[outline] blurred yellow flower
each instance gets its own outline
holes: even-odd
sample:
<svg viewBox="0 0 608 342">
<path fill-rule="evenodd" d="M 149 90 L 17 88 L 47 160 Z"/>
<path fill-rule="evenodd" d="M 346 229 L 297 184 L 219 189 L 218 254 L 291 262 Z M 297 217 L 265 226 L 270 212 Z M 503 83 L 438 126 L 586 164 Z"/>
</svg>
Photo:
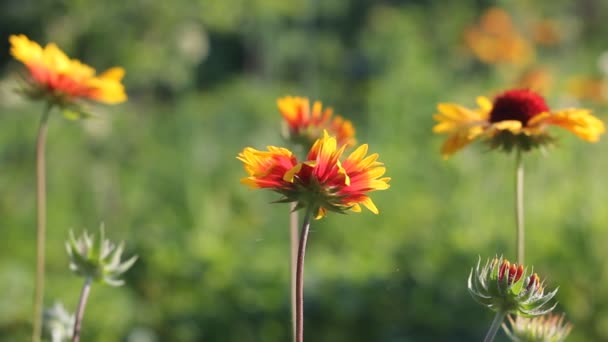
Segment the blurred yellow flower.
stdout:
<svg viewBox="0 0 608 342">
<path fill-rule="evenodd" d="M 519 89 L 513 89 L 496 96 L 493 102 L 484 97 L 478 97 L 477 102 L 479 109 L 469 109 L 455 103 L 439 103 L 438 108 L 438 114 L 434 114 L 434 119 L 439 122 L 433 127 L 433 132 L 449 135 L 442 147 L 441 152 L 444 157 L 448 157 L 477 139 L 484 139 L 494 148 L 501 148 L 509 152 L 514 148 L 526 151 L 539 146 L 550 143 L 553 139 L 545 130 L 546 126 L 553 125 L 561 127 L 573 133 L 583 140 L 590 142 L 596 142 L 605 129 L 602 121 L 592 115 L 589 110 L 581 109 L 568 109 L 551 112 L 543 97 L 531 90 Z"/>
<path fill-rule="evenodd" d="M 545 46 L 554 46 L 558 44 L 562 41 L 562 35 L 559 29 L 559 24 L 557 21 L 549 19 L 542 19 L 535 22 L 532 26 L 532 37 L 535 43 Z"/>
<path fill-rule="evenodd" d="M 553 76 L 549 69 L 545 67 L 541 66 L 536 66 L 528 69 L 522 72 L 519 76 L 515 83 L 517 88 L 528 89 L 535 91 L 541 94 L 544 94 L 548 92 L 553 82 Z"/>
<path fill-rule="evenodd" d="M 30 73 L 32 89 L 28 89 L 28 94 L 37 97 L 48 97 L 54 102 L 62 104 L 71 102 L 75 99 L 82 98 L 110 104 L 120 103 L 126 100 L 127 96 L 121 81 L 125 73 L 123 68 L 117 67 L 112 68 L 97 76 L 93 68 L 75 59 L 71 59 L 52 42 L 43 48 L 37 43 L 28 39 L 25 35 L 20 35 L 11 35 L 9 39 L 11 46 L 10 52 L 13 57 L 27 66 Z"/>
<path fill-rule="evenodd" d="M 332 120 L 333 109 L 328 107 L 323 110 L 321 101 L 315 101 L 311 108 L 309 99 L 304 97 L 297 97 L 288 96 L 277 99 L 277 104 L 280 112 L 284 119 L 286 132 L 285 133 L 286 138 L 296 144 L 301 144 L 307 149 L 313 144 L 316 139 L 321 138 L 325 129 L 332 135 L 336 137 L 339 146 L 346 145 L 349 147 L 356 144 L 354 127 L 351 121 L 345 119 L 338 115 L 334 116 Z"/>
<path fill-rule="evenodd" d="M 377 161 L 378 154 L 367 155 L 368 145 L 361 145 L 344 160 L 340 161 L 346 145 L 339 146 L 335 138 L 328 135 L 326 130 L 323 136 L 314 143 L 305 161 L 299 162 L 289 150 L 277 147 L 269 146 L 267 151 L 260 151 L 249 147 L 244 149 L 236 158 L 243 162 L 248 177 L 241 179 L 241 183 L 254 188 L 266 188 L 284 195 L 280 202 L 298 202 L 297 208 L 309 207 L 319 219 L 325 215 L 327 211 L 342 212 L 348 210 L 361 212 L 361 204 L 377 215 L 378 210 L 367 193 L 372 191 L 388 189 L 390 178 L 383 176 L 386 170 L 383 164 Z"/>
<path fill-rule="evenodd" d="M 535 54 L 534 49 L 530 42 L 517 32 L 513 26 L 511 18 L 507 12 L 499 8 L 494 7 L 487 10 L 482 16 L 478 25 L 466 29 L 464 33 L 464 37 L 466 45 L 479 60 L 488 64 L 499 64 L 503 63 L 519 65 L 525 65 L 533 60 Z"/>
<path fill-rule="evenodd" d="M 567 92 L 578 100 L 587 100 L 598 103 L 602 103 L 607 100 L 608 90 L 608 85 L 602 77 L 591 77 L 580 76 L 569 79 L 567 85 Z"/>
</svg>

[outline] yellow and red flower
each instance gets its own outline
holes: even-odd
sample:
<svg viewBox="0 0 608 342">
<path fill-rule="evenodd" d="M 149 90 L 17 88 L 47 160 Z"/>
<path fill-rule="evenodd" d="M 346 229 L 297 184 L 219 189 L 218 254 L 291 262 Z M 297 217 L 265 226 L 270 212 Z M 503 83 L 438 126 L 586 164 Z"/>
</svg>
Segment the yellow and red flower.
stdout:
<svg viewBox="0 0 608 342">
<path fill-rule="evenodd" d="M 250 148 L 246 148 L 236 157 L 244 163 L 245 170 L 249 176 L 242 179 L 241 183 L 254 188 L 266 188 L 280 193 L 284 197 L 278 202 L 298 202 L 298 208 L 305 207 L 315 213 L 318 219 L 322 217 L 329 211 L 343 212 L 349 210 L 361 212 L 361 204 L 377 215 L 378 210 L 372 200 L 366 194 L 371 191 L 388 189 L 390 178 L 383 176 L 386 170 L 383 164 L 377 161 L 378 154 L 367 155 L 368 145 L 361 145 L 344 160 L 340 161 L 346 145 L 339 147 L 336 138 L 332 137 L 325 131 L 322 137 L 315 142 L 309 152 L 306 161 L 298 162 L 295 156 L 287 149 L 269 146 L 267 151 L 261 151 Z"/>
<path fill-rule="evenodd" d="M 590 111 L 585 109 L 567 109 L 556 111 L 551 111 L 542 96 L 533 91 L 524 89 L 513 89 L 496 96 L 493 102 L 484 97 L 478 97 L 477 102 L 479 109 L 469 109 L 455 103 L 439 103 L 438 108 L 439 113 L 434 115 L 434 119 L 439 122 L 433 128 L 433 132 L 448 134 L 448 138 L 442 146 L 441 153 L 446 158 L 477 139 L 487 140 L 492 148 L 500 148 L 506 151 L 510 151 L 515 148 L 526 152 L 532 148 L 552 143 L 553 139 L 546 131 L 547 126 L 552 125 L 561 127 L 573 133 L 583 140 L 590 142 L 596 142 L 605 129 L 602 121 L 592 115 Z"/>
<path fill-rule="evenodd" d="M 27 94 L 35 98 L 47 98 L 57 104 L 68 104 L 77 99 L 87 99 L 110 104 L 120 103 L 128 99 L 121 81 L 124 75 L 124 69 L 117 67 L 111 68 L 98 76 L 93 68 L 75 59 L 71 59 L 52 42 L 43 48 L 37 43 L 28 39 L 25 35 L 11 35 L 9 39 L 11 46 L 10 52 L 13 57 L 27 66 L 30 73 L 31 89 L 27 89 Z"/>
<path fill-rule="evenodd" d="M 300 144 L 308 148 L 312 145 L 314 141 L 322 136 L 324 130 L 328 130 L 330 134 L 336 137 L 338 145 L 354 146 L 356 142 L 355 137 L 355 130 L 351 121 L 345 119 L 338 115 L 332 117 L 333 113 L 333 109 L 328 107 L 323 109 L 321 101 L 315 101 L 311 108 L 309 99 L 304 97 L 298 97 L 286 96 L 277 100 L 277 104 L 280 112 L 284 119 L 285 125 L 285 134 L 286 138 L 296 144 Z"/>
</svg>

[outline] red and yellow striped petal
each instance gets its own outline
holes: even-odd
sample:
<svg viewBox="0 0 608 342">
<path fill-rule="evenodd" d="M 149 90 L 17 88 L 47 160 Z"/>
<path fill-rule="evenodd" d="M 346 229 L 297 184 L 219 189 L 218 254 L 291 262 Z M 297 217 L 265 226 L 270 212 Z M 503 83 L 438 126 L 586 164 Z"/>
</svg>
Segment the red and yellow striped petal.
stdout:
<svg viewBox="0 0 608 342">
<path fill-rule="evenodd" d="M 284 180 L 286 173 L 291 170 L 297 165 L 297 161 L 294 155 L 288 149 L 269 146 L 267 151 L 260 151 L 249 147 L 244 149 L 238 156 L 237 159 L 243 162 L 245 170 L 249 176 L 241 179 L 241 183 L 249 186 L 253 188 L 272 188 L 281 189 L 289 186 L 289 182 Z"/>
</svg>

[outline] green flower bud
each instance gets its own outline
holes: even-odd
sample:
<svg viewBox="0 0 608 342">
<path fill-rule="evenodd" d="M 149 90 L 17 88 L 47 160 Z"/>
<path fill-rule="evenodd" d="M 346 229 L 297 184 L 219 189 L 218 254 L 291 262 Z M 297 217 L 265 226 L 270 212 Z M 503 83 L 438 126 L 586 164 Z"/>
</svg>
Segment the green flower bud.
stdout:
<svg viewBox="0 0 608 342">
<path fill-rule="evenodd" d="M 474 300 L 483 305 L 497 312 L 518 314 L 528 317 L 542 315 L 553 310 L 556 304 L 548 308 L 547 303 L 554 297 L 558 290 L 544 294 L 544 286 L 536 272 L 529 275 L 523 265 L 511 264 L 503 257 L 490 259 L 482 268 L 479 260 L 476 267 L 472 269 L 468 279 L 468 289 Z"/>
<path fill-rule="evenodd" d="M 123 280 L 119 279 L 122 274 L 132 267 L 138 256 L 134 256 L 122 263 L 121 258 L 123 252 L 124 246 L 122 242 L 117 246 L 113 243 L 105 238 L 103 224 L 100 228 L 99 238 L 96 240 L 94 235 L 89 235 L 86 231 L 77 240 L 74 236 L 73 232 L 70 231 L 69 239 L 66 243 L 66 247 L 70 260 L 70 269 L 77 274 L 87 278 L 113 286 L 120 286 L 124 284 Z"/>
<path fill-rule="evenodd" d="M 551 314 L 532 318 L 527 318 L 518 316 L 514 319 L 510 316 L 507 317 L 511 328 L 509 329 L 505 323 L 502 326 L 505 332 L 513 342 L 560 342 L 565 341 L 572 329 L 572 324 L 565 322 L 565 315 Z"/>
</svg>

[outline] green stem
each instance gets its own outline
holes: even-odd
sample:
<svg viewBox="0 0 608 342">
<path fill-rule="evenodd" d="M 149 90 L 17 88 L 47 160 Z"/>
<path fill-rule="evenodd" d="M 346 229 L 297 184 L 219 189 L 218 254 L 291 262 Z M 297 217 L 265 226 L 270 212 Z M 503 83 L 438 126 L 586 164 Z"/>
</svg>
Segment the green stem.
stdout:
<svg viewBox="0 0 608 342">
<path fill-rule="evenodd" d="M 80 342 L 80 337 L 81 327 L 86 305 L 90 291 L 92 280 L 90 277 L 87 277 L 83 286 L 76 314 L 76 318 L 72 338 L 72 342 Z"/>
<path fill-rule="evenodd" d="M 501 325 L 506 315 L 506 313 L 501 312 L 497 312 L 491 325 L 484 339 L 484 342 L 492 342 L 496 336 L 497 332 Z"/>
<path fill-rule="evenodd" d="M 298 213 L 295 209 L 297 205 L 297 201 L 290 204 L 290 242 L 291 257 L 290 262 L 291 284 L 290 288 L 291 290 L 291 305 L 292 323 L 293 337 L 295 341 L 296 329 L 296 274 L 298 250 L 299 239 L 298 236 L 299 231 L 298 220 Z"/>
<path fill-rule="evenodd" d="M 33 334 L 32 338 L 33 342 L 40 341 L 42 329 L 42 316 L 44 289 L 45 267 L 45 246 L 46 224 L 46 174 L 45 155 L 48 117 L 53 104 L 48 103 L 43 112 L 40 121 L 36 147 L 36 193 L 37 215 L 37 232 L 36 255 L 36 271 L 35 286 L 34 305 Z"/>
<path fill-rule="evenodd" d="M 524 221 L 524 168 L 522 154 L 518 149 L 516 156 L 516 187 L 515 191 L 516 195 L 515 203 L 516 215 L 516 235 L 517 257 L 517 261 L 520 265 L 524 263 L 525 247 L 525 241 L 524 234 L 525 230 Z"/>
<path fill-rule="evenodd" d="M 309 207 L 304 217 L 298 246 L 298 250 L 296 270 L 296 342 L 303 342 L 304 313 L 303 304 L 304 306 L 303 293 L 304 260 L 307 241 L 312 215 L 312 211 Z"/>
</svg>

